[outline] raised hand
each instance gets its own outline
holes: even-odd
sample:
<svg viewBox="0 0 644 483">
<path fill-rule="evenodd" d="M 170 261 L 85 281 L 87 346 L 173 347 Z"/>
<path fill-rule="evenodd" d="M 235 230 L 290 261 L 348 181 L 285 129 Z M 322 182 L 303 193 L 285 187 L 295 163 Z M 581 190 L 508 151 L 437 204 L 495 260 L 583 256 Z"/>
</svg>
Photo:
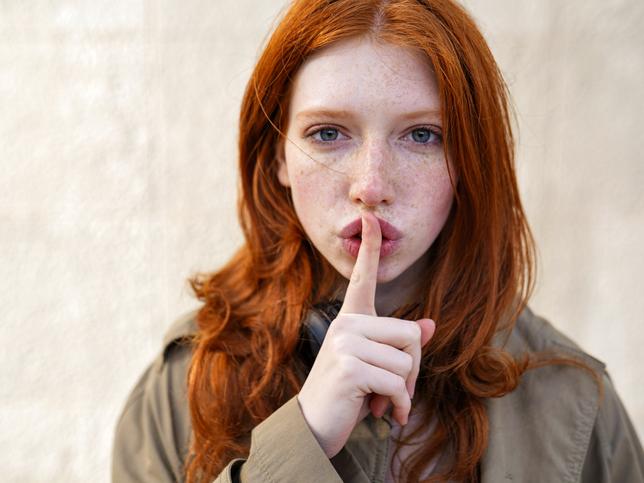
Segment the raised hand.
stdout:
<svg viewBox="0 0 644 483">
<path fill-rule="evenodd" d="M 305 419 L 327 456 L 332 457 L 343 447 L 356 424 L 371 411 L 377 417 L 383 416 L 389 402 L 393 403 L 393 417 L 401 424 L 406 424 L 408 418 L 421 357 L 421 347 L 434 335 L 434 322 L 428 319 L 412 321 L 377 316 L 375 309 L 375 297 L 382 236 L 378 221 L 372 213 L 364 213 L 362 220 L 362 241 L 340 313 L 330 326 L 315 362 L 298 396 L 298 400 Z"/>
</svg>

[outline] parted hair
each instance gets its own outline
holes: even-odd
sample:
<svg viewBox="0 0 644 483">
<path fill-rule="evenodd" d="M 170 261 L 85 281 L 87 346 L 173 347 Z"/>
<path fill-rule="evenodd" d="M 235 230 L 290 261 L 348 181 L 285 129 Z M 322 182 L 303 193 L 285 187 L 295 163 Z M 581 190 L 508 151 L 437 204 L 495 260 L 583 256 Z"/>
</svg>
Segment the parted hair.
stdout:
<svg viewBox="0 0 644 483">
<path fill-rule="evenodd" d="M 301 389 L 303 369 L 298 350 L 304 319 L 313 306 L 330 301 L 340 276 L 310 244 L 299 222 L 288 191 L 277 179 L 277 150 L 285 132 L 293 77 L 310 55 L 341 40 L 362 36 L 422 52 L 436 77 L 441 103 L 445 155 L 451 160 L 455 200 L 443 230 L 432 245 L 421 300 L 392 314 L 415 320 L 428 317 L 437 321 L 435 335 L 424 349 L 416 395 L 426 409 L 425 422 L 435 421 L 435 428 L 427 442 L 402 464 L 401 481 L 418 481 L 426 465 L 438 454 L 449 454 L 449 460 L 430 481 L 479 481 L 479 464 L 487 445 L 489 426 L 483 399 L 502 396 L 516 388 L 523 372 L 532 364 L 526 359 L 516 359 L 491 342 L 496 333 L 510 330 L 527 301 L 533 285 L 534 247 L 517 188 L 510 111 L 506 86 L 487 44 L 473 20 L 460 5 L 450 0 L 294 0 L 265 46 L 246 87 L 239 122 L 239 217 L 245 242 L 231 260 L 217 272 L 195 276 L 190 283 L 202 303 L 188 381 L 188 395 L 194 436 L 186 463 L 187 481 L 211 481 L 233 458 L 248 456 L 251 430 Z"/>
</svg>

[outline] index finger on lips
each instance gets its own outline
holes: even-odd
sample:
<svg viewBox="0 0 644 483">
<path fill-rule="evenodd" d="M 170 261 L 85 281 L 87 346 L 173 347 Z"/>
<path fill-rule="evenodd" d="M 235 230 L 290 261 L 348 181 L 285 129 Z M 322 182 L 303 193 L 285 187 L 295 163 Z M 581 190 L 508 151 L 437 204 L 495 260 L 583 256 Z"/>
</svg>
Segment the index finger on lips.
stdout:
<svg viewBox="0 0 644 483">
<path fill-rule="evenodd" d="M 377 277 L 382 239 L 380 225 L 376 217 L 371 213 L 365 211 L 362 215 L 362 239 L 356 260 L 347 289 L 342 307 L 341 313 L 353 313 L 369 315 L 376 315 L 375 306 L 375 297 L 377 282 Z"/>
</svg>

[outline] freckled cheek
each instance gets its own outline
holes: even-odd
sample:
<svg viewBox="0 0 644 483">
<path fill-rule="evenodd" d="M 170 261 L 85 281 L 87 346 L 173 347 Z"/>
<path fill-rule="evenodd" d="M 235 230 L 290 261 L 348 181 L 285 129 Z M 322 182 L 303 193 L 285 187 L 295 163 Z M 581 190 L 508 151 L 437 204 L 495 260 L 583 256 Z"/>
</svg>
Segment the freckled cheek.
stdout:
<svg viewBox="0 0 644 483">
<path fill-rule="evenodd" d="M 329 177 L 318 171 L 309 172 L 301 170 L 291 177 L 291 191 L 297 214 L 305 229 L 314 227 L 317 229 L 321 228 L 324 223 L 325 219 L 333 210 L 335 205 L 334 186 Z"/>
<path fill-rule="evenodd" d="M 427 191 L 425 192 L 429 193 L 428 200 L 432 207 L 432 211 L 439 213 L 449 211 L 454 197 L 452 187 L 449 178 L 444 178 L 440 179 L 432 179 L 428 184 Z"/>
<path fill-rule="evenodd" d="M 453 200 L 453 192 L 449 177 L 446 169 L 433 169 L 422 173 L 418 173 L 407 188 L 408 198 L 406 203 L 413 217 L 418 235 L 422 234 L 435 236 L 441 230 L 448 216 Z"/>
<path fill-rule="evenodd" d="M 453 197 L 453 192 L 447 168 L 444 164 L 436 164 L 422 170 L 415 170 L 407 173 L 402 179 L 400 183 L 401 188 L 401 193 L 404 193 L 408 204 L 418 208 L 423 208 L 434 207 L 433 212 L 450 205 Z"/>
</svg>

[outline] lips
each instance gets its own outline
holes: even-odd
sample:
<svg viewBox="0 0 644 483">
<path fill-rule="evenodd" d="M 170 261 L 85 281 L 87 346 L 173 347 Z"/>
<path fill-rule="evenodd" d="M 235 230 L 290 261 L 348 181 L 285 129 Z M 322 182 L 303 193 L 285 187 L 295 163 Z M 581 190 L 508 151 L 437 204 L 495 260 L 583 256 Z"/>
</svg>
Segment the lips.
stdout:
<svg viewBox="0 0 644 483">
<path fill-rule="evenodd" d="M 401 232 L 388 222 L 379 218 L 377 218 L 380 225 L 383 240 L 397 240 L 403 237 Z M 340 238 L 350 238 L 361 235 L 362 229 L 362 219 L 358 218 L 344 227 L 340 233 Z"/>
<path fill-rule="evenodd" d="M 362 222 L 360 217 L 344 227 L 341 231 L 339 235 L 342 240 L 343 245 L 352 257 L 357 257 L 358 252 L 361 244 Z M 381 229 L 382 236 L 382 240 L 380 252 L 380 257 L 382 258 L 391 254 L 397 249 L 400 243 L 399 241 L 402 237 L 402 233 L 387 221 L 377 218 Z"/>
</svg>

